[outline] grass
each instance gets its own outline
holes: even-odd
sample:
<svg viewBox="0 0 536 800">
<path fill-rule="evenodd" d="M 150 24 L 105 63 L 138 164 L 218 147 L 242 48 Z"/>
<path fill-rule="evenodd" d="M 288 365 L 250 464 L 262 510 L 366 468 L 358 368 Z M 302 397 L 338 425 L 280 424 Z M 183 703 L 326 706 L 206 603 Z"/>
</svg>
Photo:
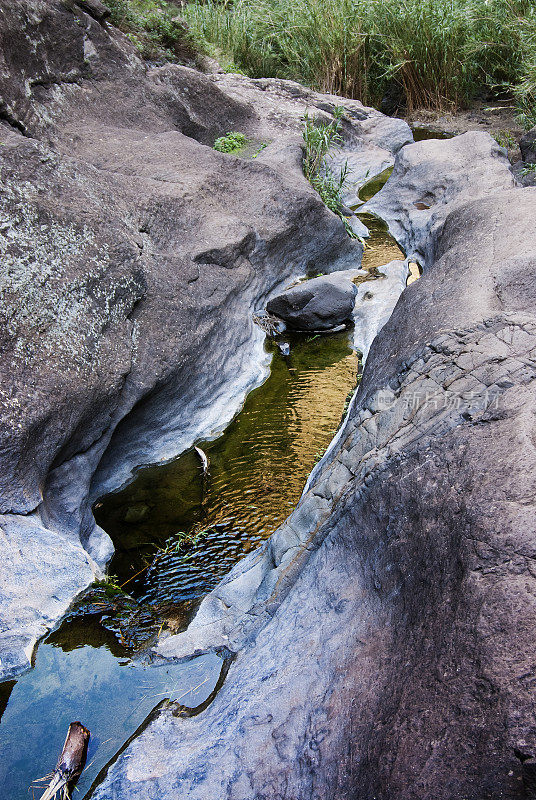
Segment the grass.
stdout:
<svg viewBox="0 0 536 800">
<path fill-rule="evenodd" d="M 523 120 L 528 124 L 536 122 L 536 13 L 533 0 L 297 0 L 291 4 L 284 0 L 195 0 L 185 6 L 183 13 L 198 44 L 250 76 L 292 78 L 319 90 L 359 99 L 366 103 L 378 104 L 387 91 L 393 89 L 404 97 L 408 111 L 418 108 L 445 110 L 466 106 L 479 95 L 499 97 L 513 88 Z"/>
<path fill-rule="evenodd" d="M 520 173 L 521 177 L 527 177 L 525 176 L 536 174 L 536 164 L 532 163 L 528 163 L 524 168 L 522 168 Z"/>
<path fill-rule="evenodd" d="M 325 205 L 342 220 L 349 236 L 357 238 L 343 214 L 342 191 L 346 182 L 348 170 L 347 163 L 336 176 L 326 160 L 330 148 L 342 141 L 340 134 L 341 124 L 345 111 L 343 107 L 335 107 L 333 114 L 334 118 L 330 123 L 318 122 L 312 119 L 306 113 L 303 130 L 304 151 L 303 168 L 305 176 L 313 188 L 317 191 Z"/>
<path fill-rule="evenodd" d="M 213 146 L 213 149 L 219 152 L 226 153 L 234 153 L 238 152 L 245 147 L 247 140 L 245 135 L 239 132 L 229 132 L 224 136 L 217 138 Z"/>
</svg>

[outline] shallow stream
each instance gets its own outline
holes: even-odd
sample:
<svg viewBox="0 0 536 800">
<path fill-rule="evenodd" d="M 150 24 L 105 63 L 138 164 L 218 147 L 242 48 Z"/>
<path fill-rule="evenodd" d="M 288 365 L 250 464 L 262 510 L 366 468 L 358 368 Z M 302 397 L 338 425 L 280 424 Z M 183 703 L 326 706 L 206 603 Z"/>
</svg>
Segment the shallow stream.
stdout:
<svg viewBox="0 0 536 800">
<path fill-rule="evenodd" d="M 264 384 L 250 393 L 241 412 L 216 441 L 198 443 L 210 460 L 210 474 L 204 476 L 199 455 L 192 449 L 169 464 L 141 469 L 129 487 L 100 499 L 93 508 L 97 522 L 111 534 L 117 550 L 110 567 L 111 581 L 81 598 L 65 621 L 37 649 L 34 669 L 17 680 L 0 684 L 0 780 L 3 796 L 12 800 L 26 800 L 32 782 L 53 770 L 70 721 L 81 720 L 92 732 L 88 764 L 77 786 L 82 799 L 100 772 L 159 703 L 169 697 L 194 710 L 210 699 L 227 669 L 223 657 L 212 654 L 181 663 L 154 667 L 136 655 L 146 648 L 164 626 L 176 632 L 186 626 L 201 599 L 238 560 L 270 535 L 295 507 L 311 469 L 330 443 L 356 384 L 360 362 L 351 345 L 351 331 L 330 335 L 284 337 L 291 345 L 290 356 L 283 356 L 274 342 L 267 345 L 273 353 L 270 375 Z M 369 279 L 382 279 L 376 268 L 403 255 L 380 221 L 366 218 L 371 234 L 362 262 Z M 361 195 L 367 200 L 387 178 L 386 172 Z M 40 797 L 43 789 L 34 784 L 35 798 Z"/>
</svg>

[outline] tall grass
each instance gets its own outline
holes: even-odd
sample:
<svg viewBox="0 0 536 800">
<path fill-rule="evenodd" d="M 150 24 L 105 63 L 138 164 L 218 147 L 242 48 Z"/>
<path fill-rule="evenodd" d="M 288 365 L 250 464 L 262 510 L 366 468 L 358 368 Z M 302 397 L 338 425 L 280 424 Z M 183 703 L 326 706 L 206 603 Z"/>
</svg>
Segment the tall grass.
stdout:
<svg viewBox="0 0 536 800">
<path fill-rule="evenodd" d="M 534 0 L 293 0 L 229 0 L 222 2 L 195 0 L 184 8 L 183 13 L 196 40 L 251 76 L 293 78 L 320 90 L 357 98 L 367 103 L 378 103 L 388 86 L 397 86 L 404 95 L 408 109 L 425 107 L 441 110 L 466 105 L 479 93 L 500 90 L 507 86 L 521 84 L 518 94 L 521 103 L 532 103 L 536 77 L 534 19 Z"/>
<path fill-rule="evenodd" d="M 514 90 L 520 110 L 520 118 L 527 128 L 536 125 L 536 8 L 532 7 L 531 12 L 520 21 L 521 51 L 521 77 Z"/>
</svg>

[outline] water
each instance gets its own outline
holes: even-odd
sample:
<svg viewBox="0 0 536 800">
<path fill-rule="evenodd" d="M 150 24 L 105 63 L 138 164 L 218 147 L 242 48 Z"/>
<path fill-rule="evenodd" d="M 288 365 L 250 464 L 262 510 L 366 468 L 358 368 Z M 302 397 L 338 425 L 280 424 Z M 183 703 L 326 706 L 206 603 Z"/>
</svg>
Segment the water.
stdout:
<svg viewBox="0 0 536 800">
<path fill-rule="evenodd" d="M 183 627 L 189 619 L 196 604 L 240 558 L 267 538 L 288 515 L 297 502 L 310 471 L 331 440 L 340 420 L 347 395 L 356 385 L 358 359 L 350 346 L 348 332 L 326 336 L 285 337 L 291 346 L 290 356 L 284 358 L 275 346 L 270 375 L 265 383 L 249 395 L 241 412 L 217 441 L 200 443 L 210 461 L 210 475 L 205 479 L 198 456 L 192 449 L 170 464 L 142 469 L 131 484 L 121 491 L 102 499 L 95 510 L 96 519 L 111 535 L 118 550 L 109 569 L 141 601 L 156 606 L 174 631 Z M 184 533 L 200 534 L 196 544 L 187 544 L 176 551 L 176 544 Z M 148 560 L 153 563 L 149 569 L 143 569 Z"/>
<path fill-rule="evenodd" d="M 28 800 L 32 793 L 28 791 L 32 781 L 51 772 L 61 751 L 70 721 L 81 720 L 92 733 L 86 767 L 78 784 L 80 799 L 101 770 L 159 703 L 166 699 L 179 699 L 187 707 L 196 707 L 205 701 L 217 684 L 223 665 L 222 659 L 214 654 L 199 657 L 186 663 L 152 667 L 129 661 L 126 652 L 116 641 L 112 634 L 88 621 L 67 623 L 38 648 L 35 668 L 16 681 L 0 684 L 0 783 L 3 797 L 10 800 Z M 42 783 L 32 789 L 37 799 L 43 791 Z"/>
<path fill-rule="evenodd" d="M 204 481 L 198 456 L 191 450 L 170 464 L 141 470 L 131 486 L 102 500 L 96 512 L 99 521 L 113 536 L 118 548 L 110 569 L 123 581 L 136 572 L 162 548 L 176 541 L 179 531 L 207 530 L 196 545 L 162 558 L 126 587 L 135 600 L 101 590 L 83 601 L 67 621 L 38 648 L 34 669 L 18 679 L 0 685 L 0 781 L 9 800 L 26 800 L 31 782 L 53 770 L 70 722 L 78 719 L 93 733 L 88 764 L 79 782 L 81 799 L 97 775 L 162 699 L 183 697 L 180 702 L 193 708 L 203 702 L 215 687 L 223 667 L 222 658 L 213 654 L 184 663 L 155 668 L 130 659 L 132 648 L 148 642 L 164 624 L 173 630 L 183 627 L 199 601 L 240 558 L 273 532 L 296 504 L 310 470 L 331 439 L 340 420 L 347 395 L 355 387 L 358 363 L 347 332 L 329 336 L 290 339 L 291 355 L 285 359 L 276 347 L 268 381 L 249 395 L 242 411 L 219 439 L 201 444 L 211 459 L 210 478 Z"/>
<path fill-rule="evenodd" d="M 456 134 L 429 128 L 425 126 L 417 126 L 419 125 L 412 127 L 412 131 L 415 143 L 416 142 L 433 139 L 449 139 L 456 135 Z"/>
</svg>

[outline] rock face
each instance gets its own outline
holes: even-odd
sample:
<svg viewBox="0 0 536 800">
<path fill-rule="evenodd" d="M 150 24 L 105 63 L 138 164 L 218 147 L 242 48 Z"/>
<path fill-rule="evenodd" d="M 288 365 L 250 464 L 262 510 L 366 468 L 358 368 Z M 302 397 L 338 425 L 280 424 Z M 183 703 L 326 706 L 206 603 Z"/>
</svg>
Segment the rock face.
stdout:
<svg viewBox="0 0 536 800">
<path fill-rule="evenodd" d="M 468 159 L 480 184 L 458 171 L 457 180 L 439 160 L 435 142 L 419 144 L 422 182 L 414 182 L 415 199 L 442 182 L 451 194 L 435 224 L 420 227 L 406 214 L 404 236 L 427 255 L 423 277 L 404 291 L 391 317 L 372 345 L 361 384 L 337 443 L 322 460 L 295 511 L 262 549 L 245 558 L 203 602 L 189 630 L 161 641 L 158 653 L 170 657 L 225 644 L 238 654 L 213 705 L 192 720 L 163 711 L 117 760 L 93 800 L 168 797 L 202 800 L 266 798 L 332 800 L 453 800 L 513 800 L 521 797 L 520 766 L 513 751 L 536 752 L 536 718 L 534 714 L 536 581 L 535 448 L 536 382 L 536 189 L 513 189 L 501 157 L 489 144 L 487 161 Z M 383 190 L 382 207 L 391 209 L 410 185 L 405 169 Z M 475 140 L 462 135 L 454 146 L 456 153 Z M 417 156 L 412 146 L 399 158 L 416 164 Z M 470 184 L 472 196 L 464 203 L 462 189 Z"/>
<path fill-rule="evenodd" d="M 0 460 L 0 677 L 12 676 L 29 666 L 33 646 L 104 566 L 113 551 L 109 537 L 95 525 L 90 508 L 96 496 L 127 481 L 138 464 L 173 457 L 201 435 L 208 435 L 229 420 L 248 389 L 266 373 L 262 332 L 252 323 L 252 312 L 263 308 L 269 296 L 295 275 L 359 267 L 361 250 L 306 182 L 301 171 L 301 128 L 306 108 L 327 120 L 338 98 L 316 94 L 290 82 L 250 80 L 239 76 L 207 75 L 176 65 L 148 68 L 125 37 L 102 22 L 106 9 L 101 3 L 54 0 L 5 0 L 0 10 L 0 250 L 2 257 L 0 308 L 1 329 Z M 374 128 L 385 129 L 383 115 L 350 100 L 344 145 L 349 151 L 376 152 Z M 268 145 L 254 161 L 212 151 L 214 139 L 230 130 L 240 130 L 252 141 Z M 408 138 L 406 123 L 389 123 L 394 143 Z M 383 157 L 393 159 L 396 147 L 384 142 Z"/>
<path fill-rule="evenodd" d="M 283 320 L 290 329 L 306 331 L 324 331 L 332 329 L 352 319 L 357 287 L 347 275 L 340 274 L 319 277 L 303 282 L 273 297 L 267 304 L 267 311 Z"/>
<path fill-rule="evenodd" d="M 473 197 L 496 194 L 500 190 L 512 188 L 516 185 L 506 153 L 489 134 L 481 132 L 470 132 L 447 140 L 431 140 L 419 142 L 404 148 L 396 160 L 392 175 L 381 190 L 359 210 L 376 215 L 388 223 L 389 231 L 410 259 L 417 261 L 423 265 L 434 260 L 434 254 L 430 249 L 434 246 L 438 229 L 457 204 L 465 204 Z"/>
</svg>

